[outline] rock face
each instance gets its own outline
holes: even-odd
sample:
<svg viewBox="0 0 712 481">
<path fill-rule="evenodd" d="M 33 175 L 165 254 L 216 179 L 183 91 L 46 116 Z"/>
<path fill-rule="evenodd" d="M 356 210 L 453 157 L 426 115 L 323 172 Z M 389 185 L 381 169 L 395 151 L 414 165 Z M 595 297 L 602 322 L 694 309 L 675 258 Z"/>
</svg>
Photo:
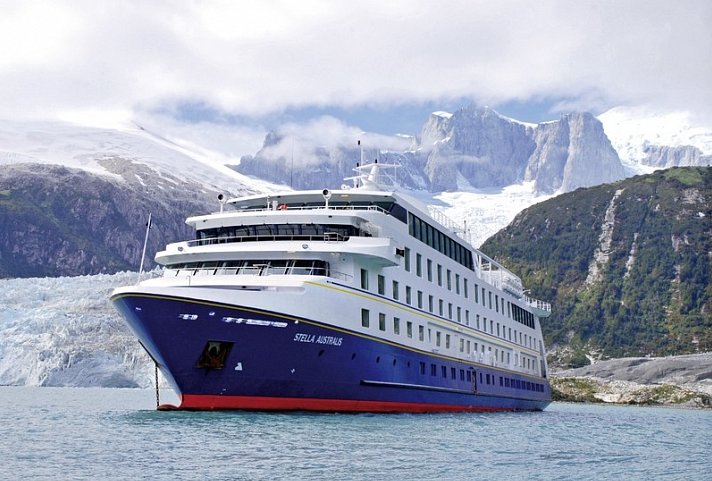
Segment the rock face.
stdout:
<svg viewBox="0 0 712 481">
<path fill-rule="evenodd" d="M 712 155 L 703 155 L 701 150 L 693 146 L 663 146 L 646 144 L 643 148 L 645 156 L 641 162 L 645 165 L 658 168 L 663 168 L 679 166 L 689 166 L 712 165 Z"/>
<path fill-rule="evenodd" d="M 597 362 L 589 366 L 553 373 L 552 383 L 560 400 L 636 404 L 657 404 L 712 408 L 712 353 L 701 353 L 691 355 L 664 357 L 642 357 L 613 359 Z"/>
<path fill-rule="evenodd" d="M 152 213 L 153 225 L 149 239 L 145 267 L 151 269 L 154 254 L 169 242 L 191 238 L 193 234 L 184 223 L 186 216 L 216 210 L 215 193 L 205 191 L 203 187 L 172 178 L 149 176 L 146 167 L 124 159 L 106 160 L 108 168 L 122 176 L 123 180 L 93 174 L 80 170 L 57 166 L 33 164 L 6 165 L 0 173 L 0 277 L 22 277 L 67 276 L 115 272 L 123 270 L 138 270 L 148 213 Z"/>
<path fill-rule="evenodd" d="M 547 193 L 558 191 L 568 192 L 583 187 L 616 181 L 625 177 L 625 172 L 619 158 L 605 134 L 601 123 L 589 113 L 564 114 L 559 121 L 541 124 L 535 130 L 534 137 L 537 147 L 527 164 L 526 179 L 535 181 L 537 191 Z"/>
<path fill-rule="evenodd" d="M 625 172 L 599 121 L 589 113 L 578 113 L 563 115 L 560 120 L 536 125 L 527 125 L 502 116 L 492 109 L 470 106 L 450 114 L 439 112 L 432 113 L 421 130 L 419 142 L 404 151 L 368 152 L 366 160 L 378 156 L 382 161 L 395 160 L 404 166 L 401 183 L 409 188 L 424 189 L 437 192 L 471 187 L 480 188 L 498 188 L 528 180 L 535 181 L 536 190 L 541 193 L 566 192 L 584 186 L 596 185 L 625 178 Z M 294 164 L 274 148 L 281 140 L 273 133 L 266 137 L 263 148 L 253 157 L 244 157 L 236 170 L 252 175 L 257 175 L 298 188 L 319 188 L 325 181 L 333 187 L 340 185 L 342 179 L 359 159 L 357 150 L 340 148 L 315 149 L 312 162 Z"/>
<path fill-rule="evenodd" d="M 472 187 L 480 188 L 511 185 L 522 179 L 528 157 L 536 147 L 530 135 L 531 129 L 503 117 L 491 109 L 470 107 L 456 111 L 446 122 L 441 116 L 431 115 L 430 125 L 435 121 L 437 129 L 427 124 L 424 130 L 431 145 L 422 144 L 423 151 L 431 149 L 427 156 L 425 169 L 433 191 L 454 190 L 458 187 L 458 178 L 466 180 Z M 436 132 L 440 134 L 439 139 L 432 136 Z"/>
</svg>

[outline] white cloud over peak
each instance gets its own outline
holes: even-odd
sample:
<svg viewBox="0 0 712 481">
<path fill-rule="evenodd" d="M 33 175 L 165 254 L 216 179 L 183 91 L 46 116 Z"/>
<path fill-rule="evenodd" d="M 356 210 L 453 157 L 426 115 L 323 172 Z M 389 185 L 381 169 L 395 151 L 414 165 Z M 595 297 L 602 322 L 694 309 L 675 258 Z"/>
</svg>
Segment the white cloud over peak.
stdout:
<svg viewBox="0 0 712 481">
<path fill-rule="evenodd" d="M 152 111 L 183 103 L 201 103 L 230 114 L 252 116 L 303 106 L 387 105 L 465 97 L 489 105 L 514 100 L 565 98 L 564 108 L 598 109 L 609 105 L 650 103 L 712 117 L 712 63 L 708 61 L 712 46 L 712 3 L 706 0 L 601 2 L 597 1 L 477 1 L 429 2 L 365 0 L 341 3 L 329 2 L 138 1 L 98 2 L 89 0 L 19 1 L 4 2 L 0 25 L 0 117 L 45 116 L 72 110 Z"/>
<path fill-rule="evenodd" d="M 272 159 L 289 159 L 293 158 L 299 163 L 320 162 L 319 157 L 315 154 L 319 148 L 329 151 L 340 148 L 353 149 L 359 148 L 357 142 L 360 140 L 364 149 L 395 150 L 405 150 L 412 144 L 412 139 L 398 136 L 389 136 L 363 132 L 359 129 L 331 116 L 322 116 L 303 123 L 287 123 L 281 126 L 275 133 L 278 139 L 276 143 L 266 147 L 262 153 L 264 157 Z"/>
</svg>

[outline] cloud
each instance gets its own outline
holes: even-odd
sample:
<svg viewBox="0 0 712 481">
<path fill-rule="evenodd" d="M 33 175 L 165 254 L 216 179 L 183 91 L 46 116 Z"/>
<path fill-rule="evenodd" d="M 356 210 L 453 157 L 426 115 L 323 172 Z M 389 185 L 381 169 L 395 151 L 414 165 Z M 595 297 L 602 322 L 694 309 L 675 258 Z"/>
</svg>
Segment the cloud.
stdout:
<svg viewBox="0 0 712 481">
<path fill-rule="evenodd" d="M 595 109 L 611 105 L 649 103 L 712 117 L 712 62 L 708 62 L 712 46 L 712 2 L 705 0 L 661 1 L 478 1 L 428 2 L 367 0 L 339 3 L 307 0 L 298 2 L 166 1 L 97 2 L 92 0 L 16 1 L 4 5 L 0 25 L 0 117 L 45 116 L 74 109 L 146 112 L 186 102 L 199 102 L 231 115 L 252 116 L 304 106 L 390 105 L 465 97 L 486 105 L 543 98 L 569 99 L 561 108 Z"/>
<path fill-rule="evenodd" d="M 402 137 L 382 135 L 364 132 L 357 128 L 349 125 L 340 120 L 330 116 L 322 116 L 303 123 L 287 123 L 281 126 L 275 133 L 276 142 L 266 147 L 261 153 L 262 157 L 271 160 L 294 158 L 299 163 L 321 162 L 324 157 L 317 154 L 319 150 L 332 152 L 339 149 L 357 149 L 359 139 L 365 151 L 403 150 L 408 148 L 412 143 L 412 139 Z M 336 156 L 332 156 L 331 160 L 335 161 Z"/>
</svg>

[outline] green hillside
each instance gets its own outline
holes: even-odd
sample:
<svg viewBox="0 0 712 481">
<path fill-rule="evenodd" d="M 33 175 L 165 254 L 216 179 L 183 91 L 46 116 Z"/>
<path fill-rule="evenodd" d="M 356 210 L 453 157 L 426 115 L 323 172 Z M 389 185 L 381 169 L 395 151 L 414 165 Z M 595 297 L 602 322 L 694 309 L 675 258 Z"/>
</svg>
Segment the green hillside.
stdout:
<svg viewBox="0 0 712 481">
<path fill-rule="evenodd" d="M 550 348 L 571 346 L 581 361 L 583 352 L 597 352 L 605 356 L 681 354 L 712 349 L 712 167 L 691 167 L 670 169 L 609 184 L 575 191 L 536 205 L 520 213 L 511 224 L 483 244 L 482 251 L 503 262 L 521 276 L 534 297 L 549 300 L 553 303 L 553 314 L 543 322 L 544 333 Z"/>
</svg>

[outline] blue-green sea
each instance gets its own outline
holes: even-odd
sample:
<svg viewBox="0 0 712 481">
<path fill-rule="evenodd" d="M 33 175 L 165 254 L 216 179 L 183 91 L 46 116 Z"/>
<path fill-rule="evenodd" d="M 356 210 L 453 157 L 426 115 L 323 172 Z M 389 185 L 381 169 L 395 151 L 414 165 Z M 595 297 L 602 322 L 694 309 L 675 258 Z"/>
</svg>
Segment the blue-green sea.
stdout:
<svg viewBox="0 0 712 481">
<path fill-rule="evenodd" d="M 681 480 L 708 479 L 712 470 L 712 411 L 568 404 L 554 403 L 543 412 L 488 414 L 346 414 L 215 412 L 156 412 L 153 390 L 0 387 L 0 480 L 54 479 L 271 480 L 640 480 Z M 167 391 L 162 400 L 171 400 Z"/>
</svg>

